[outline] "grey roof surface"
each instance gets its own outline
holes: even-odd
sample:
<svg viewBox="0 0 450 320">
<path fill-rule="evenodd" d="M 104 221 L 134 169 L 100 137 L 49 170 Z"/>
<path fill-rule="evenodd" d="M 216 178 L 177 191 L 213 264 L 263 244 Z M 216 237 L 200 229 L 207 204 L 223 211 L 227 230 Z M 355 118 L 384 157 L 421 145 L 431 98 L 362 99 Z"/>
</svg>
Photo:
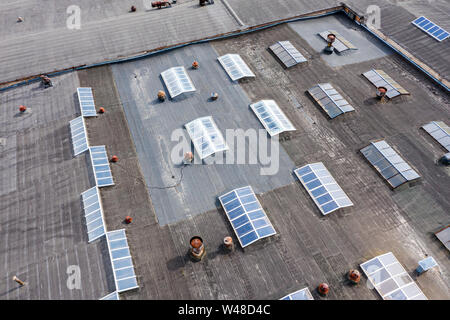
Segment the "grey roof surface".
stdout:
<svg viewBox="0 0 450 320">
<path fill-rule="evenodd" d="M 7 143 L 0 145 L 0 159 L 2 179 L 0 179 L 0 252 L 0 299 L 97 299 L 110 292 L 108 273 L 109 257 L 103 240 L 88 245 L 85 223 L 81 206 L 80 194 L 91 186 L 87 164 L 86 154 L 73 157 L 69 126 L 69 122 L 79 114 L 75 95 L 78 79 L 76 74 L 69 74 L 55 79 L 53 88 L 43 89 L 39 83 L 0 94 L 0 138 Z M 82 285 L 81 289 L 69 290 L 66 284 L 68 278 L 67 271 L 70 265 L 79 265 Z M 26 287 L 20 288 L 12 279 L 13 275 L 26 282 Z M 21 103 L 29 109 L 23 114 L 19 114 L 18 107 Z"/>
<path fill-rule="evenodd" d="M 251 101 L 237 83 L 230 80 L 227 74 L 216 59 L 219 55 L 208 43 L 180 49 L 139 61 L 111 66 L 143 171 L 160 225 L 176 222 L 181 219 L 215 209 L 218 196 L 240 186 L 252 185 L 256 193 L 265 192 L 288 184 L 294 181 L 292 174 L 294 164 L 280 147 L 280 171 L 275 175 L 260 175 L 261 170 L 269 171 L 269 166 L 247 164 L 239 165 L 208 164 L 208 157 L 204 164 L 195 164 L 184 168 L 181 174 L 180 164 L 182 159 L 172 159 L 170 154 L 179 141 L 171 141 L 172 133 L 178 129 L 188 138 L 184 125 L 197 118 L 211 115 L 226 140 L 226 129 L 261 129 L 265 135 L 265 130 L 249 107 Z M 161 71 L 176 65 L 181 65 L 185 67 L 197 91 L 180 99 L 169 99 L 161 104 L 156 97 L 157 90 L 166 90 L 159 75 Z M 219 98 L 216 102 L 209 101 L 210 92 L 218 92 Z M 193 70 L 190 66 L 194 60 L 200 61 L 199 70 Z M 224 161 L 234 154 L 226 151 Z M 180 181 L 176 188 L 163 188 L 174 185 Z M 246 141 L 246 155 L 250 151 Z M 233 151 L 238 149 L 235 141 Z M 230 148 L 232 142 L 226 141 Z"/>
</svg>

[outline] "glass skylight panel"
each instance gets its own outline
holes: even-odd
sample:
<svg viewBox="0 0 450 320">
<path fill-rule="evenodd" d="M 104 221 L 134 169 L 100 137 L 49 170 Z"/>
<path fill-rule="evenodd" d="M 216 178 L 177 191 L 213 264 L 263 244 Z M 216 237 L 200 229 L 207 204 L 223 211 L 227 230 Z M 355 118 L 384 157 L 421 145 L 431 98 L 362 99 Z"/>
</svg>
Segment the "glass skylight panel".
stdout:
<svg viewBox="0 0 450 320">
<path fill-rule="evenodd" d="M 117 291 L 117 293 L 130 290 L 138 287 L 137 281 L 131 256 L 126 236 L 125 229 L 121 229 L 114 231 L 110 231 L 106 233 L 108 248 L 112 264 L 113 273 Z"/>
<path fill-rule="evenodd" d="M 80 154 L 84 152 L 89 148 L 86 128 L 85 123 L 83 116 L 80 116 L 75 119 L 70 121 L 70 128 L 72 140 L 73 147 L 73 151 L 75 156 Z"/>
<path fill-rule="evenodd" d="M 259 119 L 271 136 L 276 135 L 282 132 L 287 131 L 291 131 L 296 130 L 292 124 L 282 111 L 274 100 L 262 100 L 257 102 L 250 105 L 251 108 Z"/>
<path fill-rule="evenodd" d="M 222 135 L 214 121 L 210 115 L 206 117 L 198 118 L 186 124 L 185 126 L 197 152 L 202 160 L 203 159 L 217 152 L 228 150 L 228 147 Z"/>
<path fill-rule="evenodd" d="M 114 185 L 114 183 L 107 155 L 105 146 L 96 146 L 94 147 L 90 147 L 90 155 L 96 183 L 98 187 L 102 187 L 107 186 Z"/>
<path fill-rule="evenodd" d="M 299 63 L 306 62 L 307 60 L 291 43 L 290 41 L 279 41 L 268 48 L 279 58 L 279 59 L 285 66 L 287 68 L 291 67 Z"/>
<path fill-rule="evenodd" d="M 348 50 L 355 50 L 357 49 L 351 42 L 347 40 L 335 30 L 327 30 L 329 31 L 324 31 L 318 34 L 326 41 L 329 34 L 333 34 L 336 36 L 335 40 L 333 44 L 334 49 L 340 53 L 345 51 Z"/>
<path fill-rule="evenodd" d="M 387 88 L 386 96 L 389 98 L 393 98 L 400 95 L 408 95 L 409 93 L 382 70 L 377 70 L 373 69 L 362 74 L 377 88 L 381 86 Z"/>
<path fill-rule="evenodd" d="M 99 191 L 97 187 L 94 187 L 86 191 L 81 194 L 88 235 L 88 242 L 91 242 L 103 236 L 106 232 L 101 201 Z"/>
<path fill-rule="evenodd" d="M 319 84 L 315 86 L 308 90 L 309 93 L 313 98 L 322 108 L 328 115 L 332 119 L 344 113 L 354 111 L 354 108 L 336 91 L 330 83 L 326 83 L 322 84 Z"/>
<path fill-rule="evenodd" d="M 97 115 L 96 111 L 95 106 L 92 90 L 90 87 L 83 87 L 81 88 L 77 88 L 78 97 L 81 110 L 81 113 L 83 117 L 90 117 L 95 116 Z"/>
<path fill-rule="evenodd" d="M 376 257 L 360 265 L 363 271 L 366 275 L 371 283 L 375 288 L 384 300 L 427 300 L 427 298 L 406 271 L 393 254 L 390 252 Z"/>
<path fill-rule="evenodd" d="M 308 192 L 323 215 L 326 215 L 340 208 L 353 206 L 353 203 L 331 175 L 322 162 L 309 164 L 294 170 L 295 173 L 300 181 Z"/>
<path fill-rule="evenodd" d="M 196 90 L 184 67 L 182 66 L 176 66 L 178 67 L 173 67 L 161 73 L 161 75 L 171 97 L 174 98 L 179 95 L 183 93 L 196 91 Z"/>
<path fill-rule="evenodd" d="M 439 143 L 448 151 L 450 151 L 450 127 L 445 124 L 444 122 L 440 121 L 433 121 L 423 126 L 422 128 L 427 132 Z"/>
<path fill-rule="evenodd" d="M 233 81 L 246 77 L 255 77 L 255 76 L 248 66 L 238 54 L 227 54 L 217 58 L 220 63 Z"/>
<path fill-rule="evenodd" d="M 390 147 L 383 139 L 382 141 L 373 142 L 368 146 L 360 150 L 365 157 L 388 182 L 393 188 L 397 187 L 408 181 L 412 181 L 421 177 L 399 156 L 397 152 Z"/>
<path fill-rule="evenodd" d="M 100 299 L 101 300 L 120 300 L 117 291 L 116 291 L 112 293 L 111 293 Z"/>
<path fill-rule="evenodd" d="M 411 22 L 420 29 L 439 41 L 442 41 L 448 38 L 450 35 L 449 33 L 425 17 L 422 16 Z"/>
<path fill-rule="evenodd" d="M 311 293 L 307 287 L 306 288 L 299 290 L 288 295 L 280 299 L 281 300 L 314 300 L 314 299 Z"/>
<path fill-rule="evenodd" d="M 276 232 L 269 220 L 266 214 L 253 191 L 251 186 L 236 189 L 219 197 L 219 199 L 242 247 L 245 247 L 260 239 L 276 234 Z"/>
</svg>

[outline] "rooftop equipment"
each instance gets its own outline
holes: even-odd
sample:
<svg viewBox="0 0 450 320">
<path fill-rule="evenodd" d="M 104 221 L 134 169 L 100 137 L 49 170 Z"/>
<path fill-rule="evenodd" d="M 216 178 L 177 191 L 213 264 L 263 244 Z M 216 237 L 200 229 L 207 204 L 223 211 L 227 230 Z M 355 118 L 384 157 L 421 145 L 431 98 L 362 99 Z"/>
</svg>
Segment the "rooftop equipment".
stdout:
<svg viewBox="0 0 450 320">
<path fill-rule="evenodd" d="M 411 94 L 401 86 L 382 70 L 371 69 L 362 75 L 369 80 L 377 89 L 377 96 L 380 98 L 384 96 L 390 99 L 402 95 L 407 95 Z"/>
<path fill-rule="evenodd" d="M 432 37 L 440 42 L 445 40 L 446 39 L 450 36 L 449 32 L 446 31 L 425 17 L 421 16 L 413 21 L 412 22 L 414 25 Z"/>
<path fill-rule="evenodd" d="M 205 246 L 204 246 L 202 238 L 198 236 L 195 236 L 190 239 L 190 252 L 192 257 L 198 261 L 202 259 L 205 254 Z"/>
<path fill-rule="evenodd" d="M 168 1 L 162 0 L 164 1 L 157 1 L 151 2 L 151 4 L 152 8 L 158 7 L 156 8 L 161 9 L 163 7 L 171 7 L 171 3 Z"/>
<path fill-rule="evenodd" d="M 106 228 L 105 224 L 101 199 L 98 187 L 96 186 L 90 189 L 89 189 L 81 194 L 82 201 L 83 205 L 84 214 L 86 222 L 88 237 L 88 242 L 92 242 L 97 239 L 103 236 L 106 232 Z"/>
<path fill-rule="evenodd" d="M 232 80 L 235 81 L 242 78 L 249 77 L 255 77 L 255 76 L 248 66 L 238 54 L 228 54 L 218 57 L 220 63 L 227 73 Z"/>
<path fill-rule="evenodd" d="M 279 300 L 314 300 L 314 299 L 311 293 L 307 287 L 289 294 Z"/>
<path fill-rule="evenodd" d="M 97 116 L 92 89 L 89 87 L 83 87 L 81 88 L 77 88 L 77 90 L 78 98 L 81 110 L 81 113 L 83 117 L 90 117 Z"/>
<path fill-rule="evenodd" d="M 322 84 L 318 84 L 310 89 L 309 88 L 308 92 L 316 102 L 327 114 L 331 119 L 348 112 L 356 110 L 349 104 L 347 100 L 342 97 L 342 95 L 337 92 L 330 83 L 324 83 Z"/>
<path fill-rule="evenodd" d="M 436 236 L 449 251 L 450 251 L 450 224 L 439 231 L 435 233 Z"/>
<path fill-rule="evenodd" d="M 289 68 L 296 65 L 307 61 L 307 59 L 292 45 L 290 41 L 279 41 L 274 44 L 269 47 L 269 48 L 273 53 L 281 62 L 286 68 Z"/>
<path fill-rule="evenodd" d="M 327 40 L 327 48 L 333 48 L 339 53 L 346 52 L 344 51 L 351 50 L 357 50 L 357 49 L 352 43 L 347 40 L 335 30 L 328 30 L 320 33 L 319 34 L 326 42 Z M 325 49 L 328 50 L 330 49 Z"/>
<path fill-rule="evenodd" d="M 170 94 L 171 98 L 174 98 L 179 95 L 183 93 L 192 92 L 197 91 L 193 84 L 184 67 L 182 66 L 172 67 L 172 68 L 168 69 L 161 73 L 161 76 Z"/>
<path fill-rule="evenodd" d="M 423 126 L 422 128 L 428 133 L 443 147 L 448 151 L 450 152 L 450 127 L 447 125 L 442 121 L 431 121 L 431 122 Z"/>
<path fill-rule="evenodd" d="M 254 112 L 262 124 L 266 129 L 271 136 L 279 134 L 286 131 L 292 131 L 296 130 L 292 124 L 282 111 L 278 105 L 274 100 L 262 100 L 257 102 L 249 105 Z"/>
<path fill-rule="evenodd" d="M 89 146 L 86 128 L 84 117 L 80 116 L 69 122 L 71 134 L 73 149 L 74 155 L 76 156 L 88 150 Z"/>
<path fill-rule="evenodd" d="M 416 272 L 420 275 L 434 267 L 435 267 L 438 265 L 437 263 L 432 256 L 430 256 L 418 262 L 418 267 L 416 268 Z"/>
<path fill-rule="evenodd" d="M 107 155 L 105 146 L 96 146 L 92 147 L 89 147 L 92 167 L 93 168 L 96 184 L 99 187 L 103 187 L 107 186 L 114 185 L 114 183 Z"/>
</svg>

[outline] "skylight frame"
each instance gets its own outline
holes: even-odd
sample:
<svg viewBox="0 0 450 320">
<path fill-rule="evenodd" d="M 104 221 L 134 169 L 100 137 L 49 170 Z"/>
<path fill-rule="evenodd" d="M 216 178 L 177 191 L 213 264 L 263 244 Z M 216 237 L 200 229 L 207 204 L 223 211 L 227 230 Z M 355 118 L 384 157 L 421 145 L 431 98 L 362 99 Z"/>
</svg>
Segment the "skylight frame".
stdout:
<svg viewBox="0 0 450 320">
<path fill-rule="evenodd" d="M 305 287 L 305 288 L 298 290 L 287 295 L 280 299 L 278 300 L 314 300 L 314 299 L 308 287 Z"/>
<path fill-rule="evenodd" d="M 76 156 L 88 150 L 89 150 L 89 145 L 88 138 L 85 121 L 83 116 L 80 116 L 68 122 L 70 127 L 72 144 L 74 156 Z"/>
<path fill-rule="evenodd" d="M 222 134 L 218 128 L 217 125 L 211 116 L 206 116 L 195 119 L 190 122 L 185 124 L 185 127 L 194 145 L 195 150 L 202 160 L 203 159 L 215 153 L 230 150 Z"/>
<path fill-rule="evenodd" d="M 279 41 L 269 47 L 269 48 L 278 58 L 287 69 L 301 63 L 307 62 L 307 59 L 293 46 L 291 42 L 286 40 L 287 41 Z"/>
<path fill-rule="evenodd" d="M 168 69 L 162 72 L 161 76 L 163 80 L 171 98 L 175 98 L 181 94 L 196 91 L 196 89 L 186 70 L 184 66 L 177 66 Z"/>
<path fill-rule="evenodd" d="M 400 95 L 409 95 L 409 92 L 407 91 L 388 75 L 382 70 L 378 69 L 372 69 L 362 74 L 367 78 L 369 82 L 370 82 L 377 88 L 381 86 L 387 88 L 386 96 L 391 99 Z"/>
<path fill-rule="evenodd" d="M 450 35 L 450 33 L 441 27 L 424 16 L 420 16 L 411 22 L 411 23 L 424 32 L 436 40 L 440 42 L 441 42 L 447 39 Z M 429 31 L 434 30 L 431 32 Z M 443 32 L 438 32 L 441 31 Z"/>
<path fill-rule="evenodd" d="M 428 300 L 420 288 L 408 274 L 405 269 L 392 252 L 389 252 L 373 258 L 361 264 L 360 266 L 369 281 L 384 300 Z M 413 287 L 417 294 L 410 294 L 409 289 L 410 291 Z M 394 289 L 388 289 L 391 284 L 394 284 Z"/>
<path fill-rule="evenodd" d="M 450 152 L 450 126 L 446 125 L 443 121 L 432 121 L 427 124 L 421 127 L 431 136 L 443 147 L 449 152 Z"/>
<path fill-rule="evenodd" d="M 322 162 L 317 162 L 315 163 L 307 164 L 294 170 L 294 172 L 299 180 L 323 215 L 327 215 L 339 209 L 352 206 L 354 205 L 348 196 L 340 186 Z"/>
<path fill-rule="evenodd" d="M 255 77 L 255 75 L 248 66 L 239 54 L 233 54 L 229 53 L 231 54 L 226 54 L 217 58 L 220 63 L 227 73 L 232 80 L 235 81 L 247 77 Z"/>
<path fill-rule="evenodd" d="M 93 92 L 91 87 L 78 87 L 77 90 L 78 99 L 81 111 L 82 116 L 85 117 L 93 117 L 97 116 L 95 105 L 95 101 L 93 96 Z"/>
<path fill-rule="evenodd" d="M 261 123 L 266 129 L 270 136 L 274 136 L 286 131 L 295 131 L 296 129 L 278 105 L 274 100 L 261 100 L 254 103 L 250 104 L 250 107 L 258 118 Z M 268 115 L 264 118 L 264 114 Z M 265 121 L 269 119 L 273 121 Z M 263 111 L 258 110 L 263 108 Z"/>
<path fill-rule="evenodd" d="M 106 150 L 106 148 L 103 144 L 103 146 L 93 146 L 89 147 L 92 168 L 94 172 L 94 176 L 97 187 L 103 187 L 115 185 L 110 166 L 109 161 Z"/>
<path fill-rule="evenodd" d="M 105 235 L 107 231 L 104 217 L 102 203 L 99 190 L 97 186 L 96 186 L 83 192 L 81 195 L 83 206 L 84 215 L 87 229 L 88 237 L 88 242 L 90 243 L 100 238 Z"/>
<path fill-rule="evenodd" d="M 345 113 L 355 111 L 354 107 L 350 103 L 329 83 L 322 83 L 314 86 L 307 91 L 313 98 L 316 102 L 324 111 L 331 119 L 333 119 Z M 329 101 L 325 100 L 328 99 Z"/>
<path fill-rule="evenodd" d="M 242 248 L 244 248 L 253 243 L 259 240 L 276 234 L 276 231 L 269 219 L 265 211 L 262 207 L 251 186 L 247 186 L 234 189 L 220 196 L 219 195 L 219 200 L 231 225 Z"/>
</svg>

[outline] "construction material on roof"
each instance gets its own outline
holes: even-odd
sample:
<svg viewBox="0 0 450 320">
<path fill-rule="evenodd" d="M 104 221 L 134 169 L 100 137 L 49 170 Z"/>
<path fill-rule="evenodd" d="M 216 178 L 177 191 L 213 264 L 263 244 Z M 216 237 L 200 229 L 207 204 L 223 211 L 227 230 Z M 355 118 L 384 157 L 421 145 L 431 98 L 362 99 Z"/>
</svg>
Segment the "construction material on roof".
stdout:
<svg viewBox="0 0 450 320">
<path fill-rule="evenodd" d="M 450 251 L 450 225 L 446 226 L 446 227 L 435 233 L 436 237 L 441 241 L 446 248 Z"/>
<path fill-rule="evenodd" d="M 309 164 L 294 170 L 295 173 L 300 181 L 308 192 L 323 215 L 326 215 L 340 208 L 353 206 L 353 203 L 331 175 L 322 162 Z"/>
<path fill-rule="evenodd" d="M 274 100 L 262 100 L 257 102 L 249 105 L 254 112 L 262 124 L 266 129 L 271 136 L 276 135 L 285 131 L 292 131 L 296 130 L 292 124 L 282 111 L 278 105 Z"/>
<path fill-rule="evenodd" d="M 294 292 L 280 299 L 281 300 L 314 300 L 314 299 L 311 293 L 307 287 L 300 290 Z"/>
<path fill-rule="evenodd" d="M 240 55 L 236 54 L 228 54 L 218 57 L 219 62 L 233 81 L 246 77 L 255 77 L 254 73 L 250 69 L 247 65 L 243 60 Z"/>
<path fill-rule="evenodd" d="M 366 158 L 394 189 L 395 188 L 407 182 L 411 182 L 420 178 L 420 175 L 407 164 L 389 144 L 383 140 L 379 140 L 381 141 L 373 142 L 368 146 L 360 150 L 361 152 Z"/>
<path fill-rule="evenodd" d="M 391 99 L 398 96 L 403 95 L 409 95 L 409 92 L 407 91 L 396 82 L 382 70 L 378 70 L 372 69 L 362 74 L 377 88 L 382 87 L 387 88 L 386 96 Z"/>
<path fill-rule="evenodd" d="M 408 274 L 404 268 L 393 254 L 390 252 L 376 257 L 360 265 L 369 280 L 384 300 L 427 300 L 427 298 L 418 286 Z"/>
<path fill-rule="evenodd" d="M 104 220 L 103 211 L 101 200 L 97 185 L 81 194 L 83 205 L 84 215 L 85 217 L 88 235 L 88 242 L 91 242 L 101 237 L 106 233 L 106 229 Z"/>
<path fill-rule="evenodd" d="M 90 117 L 95 116 L 98 114 L 96 112 L 94 99 L 92 89 L 89 87 L 84 87 L 80 88 L 77 88 L 77 90 L 78 98 L 81 110 L 81 113 L 83 117 Z"/>
<path fill-rule="evenodd" d="M 228 150 L 228 147 L 222 135 L 214 121 L 211 116 L 207 116 L 196 119 L 186 124 L 185 127 L 192 141 L 197 152 L 201 159 L 203 159 L 217 152 Z"/>
<path fill-rule="evenodd" d="M 112 265 L 113 272 L 116 288 L 116 292 L 118 293 L 134 289 L 139 287 L 137 281 L 131 256 L 126 236 L 125 229 L 119 229 L 121 230 L 110 231 L 106 233 L 107 243 Z"/>
<path fill-rule="evenodd" d="M 450 152 L 450 127 L 443 122 L 441 121 L 431 121 L 431 122 L 423 126 L 422 128 L 427 132 L 439 143 L 448 151 Z"/>
<path fill-rule="evenodd" d="M 441 42 L 442 41 L 446 39 L 450 36 L 449 32 L 446 31 L 425 17 L 421 16 L 413 21 L 411 23 L 432 37 Z"/>
<path fill-rule="evenodd" d="M 335 30 L 329 30 L 319 33 L 319 34 L 328 44 L 328 35 L 332 34 L 333 35 L 335 36 L 335 41 L 334 39 L 333 45 L 334 49 L 339 53 L 343 52 L 347 50 L 357 50 L 357 49 L 351 42 L 347 40 Z"/>
<path fill-rule="evenodd" d="M 290 41 L 279 41 L 274 44 L 269 47 L 269 48 L 278 58 L 287 69 L 297 64 L 308 61 L 293 45 L 292 45 Z"/>
<path fill-rule="evenodd" d="M 88 150 L 89 146 L 86 127 L 84 117 L 80 116 L 69 122 L 70 126 L 71 135 L 74 155 L 76 156 Z"/>
<path fill-rule="evenodd" d="M 219 197 L 219 199 L 242 247 L 245 247 L 260 239 L 276 234 L 276 232 L 269 220 L 264 210 L 261 206 L 251 186 L 247 186 L 241 188 L 235 189 Z"/>
<path fill-rule="evenodd" d="M 161 76 L 170 94 L 171 98 L 174 98 L 179 95 L 183 93 L 192 92 L 197 91 L 193 84 L 184 67 L 182 66 L 176 66 L 178 67 L 173 67 L 161 73 Z"/>
<path fill-rule="evenodd" d="M 318 84 L 310 89 L 309 88 L 308 92 L 313 98 L 322 108 L 328 115 L 332 119 L 342 114 L 356 110 L 342 97 L 342 95 L 337 92 L 330 83 L 325 83 L 323 84 Z"/>
<path fill-rule="evenodd" d="M 95 146 L 90 148 L 90 154 L 92 166 L 94 173 L 96 184 L 99 187 L 114 185 L 114 183 L 107 155 L 105 146 Z"/>
</svg>

